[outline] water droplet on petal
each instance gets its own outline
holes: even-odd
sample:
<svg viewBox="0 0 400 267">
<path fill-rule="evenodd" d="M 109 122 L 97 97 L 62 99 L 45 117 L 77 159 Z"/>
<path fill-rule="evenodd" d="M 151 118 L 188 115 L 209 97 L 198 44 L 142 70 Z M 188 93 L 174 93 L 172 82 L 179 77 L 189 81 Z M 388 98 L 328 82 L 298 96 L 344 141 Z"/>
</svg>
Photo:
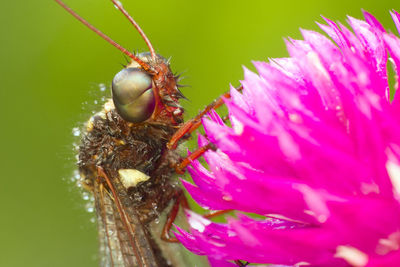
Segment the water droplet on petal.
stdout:
<svg viewBox="0 0 400 267">
<path fill-rule="evenodd" d="M 232 237 L 237 236 L 236 232 L 230 231 L 227 232 L 227 233 L 229 237 Z"/>
<path fill-rule="evenodd" d="M 232 199 L 233 199 L 231 195 L 225 195 L 221 198 L 223 198 L 223 200 L 228 201 L 232 201 Z"/>
<path fill-rule="evenodd" d="M 216 241 L 218 240 L 213 239 L 209 239 L 208 242 L 209 243 L 215 246 L 220 247 L 224 247 L 227 245 L 224 243 Z"/>
</svg>

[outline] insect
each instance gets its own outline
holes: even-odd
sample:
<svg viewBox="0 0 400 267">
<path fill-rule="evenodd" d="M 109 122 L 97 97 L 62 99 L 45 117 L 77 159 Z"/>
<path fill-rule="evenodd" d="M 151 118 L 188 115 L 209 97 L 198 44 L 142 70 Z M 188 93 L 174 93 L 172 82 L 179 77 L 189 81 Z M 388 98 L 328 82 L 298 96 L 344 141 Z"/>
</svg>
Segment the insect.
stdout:
<svg viewBox="0 0 400 267">
<path fill-rule="evenodd" d="M 169 230 L 178 213 L 179 205 L 187 207 L 187 203 L 180 188 L 171 177 L 176 172 L 181 173 L 190 162 L 212 147 L 212 144 L 200 148 L 182 161 L 175 149 L 181 141 L 187 138 L 200 124 L 201 117 L 211 110 L 223 104 L 222 97 L 209 105 L 193 119 L 183 123 L 183 110 L 178 101 L 185 96 L 179 91 L 178 78 L 172 73 L 168 60 L 156 54 L 149 40 L 139 26 L 124 9 L 119 1 L 111 0 L 115 6 L 129 19 L 147 44 L 149 52 L 134 55 L 90 24 L 67 6 L 60 0 L 54 0 L 81 22 L 126 55 L 132 60 L 126 67 L 116 74 L 112 82 L 112 99 L 105 103 L 103 110 L 92 116 L 88 122 L 80 144 L 78 165 L 81 175 L 81 182 L 84 188 L 93 193 L 98 221 L 101 261 L 101 266 L 194 266 L 189 252 L 184 253 L 179 244 L 171 244 L 175 239 L 169 235 Z M 196 266 L 201 266 L 204 259 L 194 259 Z"/>
</svg>

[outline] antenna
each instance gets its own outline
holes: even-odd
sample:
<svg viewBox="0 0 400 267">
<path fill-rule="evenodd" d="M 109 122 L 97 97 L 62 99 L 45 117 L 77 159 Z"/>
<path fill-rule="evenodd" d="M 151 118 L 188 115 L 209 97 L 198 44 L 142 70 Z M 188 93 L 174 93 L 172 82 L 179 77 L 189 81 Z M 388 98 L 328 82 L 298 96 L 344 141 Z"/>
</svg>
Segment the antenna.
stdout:
<svg viewBox="0 0 400 267">
<path fill-rule="evenodd" d="M 143 69 L 150 72 L 154 72 L 151 66 L 143 61 L 123 47 L 114 41 L 109 37 L 103 33 L 84 19 L 75 12 L 64 3 L 60 0 L 55 0 L 56 2 L 77 19 L 91 30 L 108 42 L 112 45 L 118 49 L 123 53 L 135 61 L 141 66 L 143 67 Z"/>
<path fill-rule="evenodd" d="M 138 24 L 136 22 L 123 7 L 120 1 L 116 0 L 111 0 L 112 2 L 123 14 L 131 23 L 136 29 L 139 33 L 145 42 L 147 46 L 148 47 L 153 60 L 155 60 L 155 51 L 150 41 L 145 34 Z"/>
</svg>

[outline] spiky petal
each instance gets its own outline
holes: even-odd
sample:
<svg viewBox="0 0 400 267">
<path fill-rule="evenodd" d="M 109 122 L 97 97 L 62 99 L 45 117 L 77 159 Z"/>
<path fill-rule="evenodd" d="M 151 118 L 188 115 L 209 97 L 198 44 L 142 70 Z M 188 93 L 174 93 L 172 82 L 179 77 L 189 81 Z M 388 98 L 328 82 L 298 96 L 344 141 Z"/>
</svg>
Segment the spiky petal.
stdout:
<svg viewBox="0 0 400 267">
<path fill-rule="evenodd" d="M 231 88 L 231 99 L 226 99 L 231 127 L 226 126 L 215 112 L 202 122 L 208 139 L 199 137 L 199 146 L 209 141 L 218 147 L 218 151 L 208 151 L 204 155 L 208 168 L 195 161 L 189 171 L 196 185 L 183 181 L 184 185 L 195 200 L 203 206 L 215 210 L 231 209 L 261 215 L 266 219 L 255 219 L 239 213 L 236 218 L 228 218 L 225 224 L 214 223 L 194 213 L 187 213 L 192 229 L 190 234 L 179 229 L 178 238 L 189 249 L 198 254 L 207 255 L 217 261 L 245 260 L 254 263 L 266 263 L 292 265 L 302 263 L 320 266 L 398 266 L 400 259 L 400 122 L 399 94 L 391 94 L 386 66 L 394 63 L 396 80 L 392 92 L 398 88 L 400 64 L 400 39 L 392 33 L 387 33 L 379 22 L 369 13 L 364 12 L 365 22 L 349 16 L 348 21 L 353 31 L 328 19 L 321 27 L 331 39 L 314 31 L 302 30 L 303 40 L 286 40 L 290 57 L 273 59 L 269 62 L 253 62 L 259 74 L 244 69 L 243 94 Z M 392 17 L 400 31 L 400 15 L 393 10 Z"/>
</svg>

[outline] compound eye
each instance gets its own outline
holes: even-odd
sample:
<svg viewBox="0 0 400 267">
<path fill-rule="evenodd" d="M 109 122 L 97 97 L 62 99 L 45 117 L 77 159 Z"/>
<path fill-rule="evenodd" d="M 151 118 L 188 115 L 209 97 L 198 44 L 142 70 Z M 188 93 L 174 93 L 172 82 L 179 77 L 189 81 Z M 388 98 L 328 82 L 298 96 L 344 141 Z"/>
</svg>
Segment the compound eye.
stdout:
<svg viewBox="0 0 400 267">
<path fill-rule="evenodd" d="M 137 123 L 147 120 L 152 114 L 155 108 L 155 99 L 152 87 L 152 77 L 142 70 L 137 68 L 126 68 L 117 73 L 114 78 L 112 84 L 112 94 L 115 107 L 120 116 L 127 121 Z"/>
</svg>

